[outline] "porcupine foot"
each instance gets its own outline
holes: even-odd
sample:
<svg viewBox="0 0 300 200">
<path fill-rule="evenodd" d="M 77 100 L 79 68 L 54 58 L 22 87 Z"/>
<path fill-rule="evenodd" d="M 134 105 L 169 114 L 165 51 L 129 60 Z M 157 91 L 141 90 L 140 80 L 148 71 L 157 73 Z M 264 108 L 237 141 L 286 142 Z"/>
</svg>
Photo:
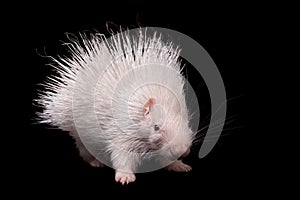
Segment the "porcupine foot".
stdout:
<svg viewBox="0 0 300 200">
<path fill-rule="evenodd" d="M 92 155 L 88 152 L 88 151 L 84 146 L 81 141 L 77 138 L 75 138 L 77 148 L 78 148 L 80 156 L 82 157 L 84 161 L 88 163 L 93 167 L 102 167 L 105 166 Z"/>
<path fill-rule="evenodd" d="M 171 164 L 165 168 L 170 171 L 181 172 L 188 172 L 192 170 L 192 169 L 189 165 L 185 164 L 180 160 L 177 160 Z"/>
<path fill-rule="evenodd" d="M 127 172 L 116 170 L 115 174 L 115 178 L 116 182 L 120 182 L 123 186 L 126 183 L 127 184 L 131 182 L 134 182 L 136 178 L 134 173 L 130 172 Z"/>
<path fill-rule="evenodd" d="M 96 159 L 93 160 L 88 163 L 93 167 L 103 167 L 104 165 Z"/>
<path fill-rule="evenodd" d="M 83 159 L 85 161 L 91 165 L 93 167 L 103 167 L 104 165 L 90 154 L 91 153 L 86 152 L 88 151 L 84 149 L 85 150 L 80 149 L 79 152 L 80 150 L 80 155 Z"/>
<path fill-rule="evenodd" d="M 79 148 L 80 155 L 83 159 L 85 161 L 91 165 L 93 167 L 103 167 L 103 164 L 91 155 L 85 148 L 81 148 L 80 150 Z"/>
</svg>

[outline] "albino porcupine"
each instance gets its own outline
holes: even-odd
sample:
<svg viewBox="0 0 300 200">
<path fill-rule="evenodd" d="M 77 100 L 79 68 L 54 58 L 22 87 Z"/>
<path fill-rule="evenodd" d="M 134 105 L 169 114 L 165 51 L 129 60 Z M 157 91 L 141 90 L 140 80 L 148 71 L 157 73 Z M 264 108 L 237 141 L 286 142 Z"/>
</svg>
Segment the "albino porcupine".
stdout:
<svg viewBox="0 0 300 200">
<path fill-rule="evenodd" d="M 134 35 L 127 32 L 119 33 L 107 39 L 101 34 L 93 34 L 89 37 L 81 35 L 81 40 L 71 40 L 68 44 L 71 56 L 67 58 L 54 59 L 53 67 L 57 70 L 58 75 L 49 77 L 43 85 L 44 89 L 39 96 L 38 103 L 44 110 L 38 114 L 41 122 L 49 124 L 69 132 L 75 140 L 81 156 L 85 161 L 96 167 L 100 167 L 103 163 L 112 166 L 116 171 L 115 178 L 117 182 L 125 183 L 134 182 L 135 174 L 144 163 L 159 163 L 159 167 L 165 167 L 170 170 L 179 171 L 188 171 L 192 169 L 177 158 L 188 154 L 194 136 L 189 125 L 189 119 L 184 90 L 184 79 L 181 73 L 181 63 L 179 59 L 180 49 L 169 42 L 164 42 L 159 34 L 147 35 L 146 29 L 139 29 Z"/>
</svg>

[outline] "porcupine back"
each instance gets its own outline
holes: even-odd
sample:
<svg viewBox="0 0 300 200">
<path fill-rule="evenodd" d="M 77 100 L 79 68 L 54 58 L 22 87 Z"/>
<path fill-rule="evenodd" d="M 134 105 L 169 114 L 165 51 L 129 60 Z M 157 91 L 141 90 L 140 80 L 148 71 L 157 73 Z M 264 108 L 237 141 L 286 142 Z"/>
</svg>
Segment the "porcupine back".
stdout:
<svg viewBox="0 0 300 200">
<path fill-rule="evenodd" d="M 41 122 L 48 123 L 63 130 L 75 133 L 74 112 L 84 115 L 87 109 L 94 109 L 102 129 L 106 132 L 108 138 L 113 138 L 117 134 L 119 128 L 129 132 L 134 128 L 134 123 L 142 119 L 143 113 L 142 109 L 145 102 L 150 98 L 155 97 L 158 103 L 164 106 L 168 113 L 168 108 L 174 108 L 173 104 L 178 104 L 182 111 L 187 113 L 183 88 L 184 80 L 180 72 L 179 49 L 174 47 L 171 42 L 167 43 L 163 42 L 160 35 L 155 34 L 148 38 L 146 32 L 140 30 L 137 35 L 131 36 L 124 33 L 113 36 L 109 39 L 105 39 L 101 34 L 94 34 L 89 38 L 82 36 L 80 41 L 72 41 L 68 44 L 71 55 L 69 58 L 65 58 L 53 59 L 54 63 L 52 66 L 56 69 L 59 75 L 49 77 L 44 84 L 45 90 L 39 96 L 38 102 L 43 108 L 43 112 L 38 114 Z M 131 116 L 131 120 L 128 120 L 128 112 Z M 87 116 L 86 123 L 90 122 Z M 175 93 L 177 98 L 173 98 Z"/>
</svg>

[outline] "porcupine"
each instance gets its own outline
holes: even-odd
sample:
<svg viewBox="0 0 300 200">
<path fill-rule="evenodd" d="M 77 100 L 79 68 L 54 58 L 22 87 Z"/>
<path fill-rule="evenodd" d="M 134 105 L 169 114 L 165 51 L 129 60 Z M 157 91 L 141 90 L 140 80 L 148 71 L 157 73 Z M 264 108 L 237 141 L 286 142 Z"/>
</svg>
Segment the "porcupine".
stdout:
<svg viewBox="0 0 300 200">
<path fill-rule="evenodd" d="M 81 34 L 81 38 L 76 40 L 71 39 L 68 45 L 71 56 L 57 59 L 51 57 L 54 62 L 53 66 L 59 74 L 53 76 L 49 76 L 43 85 L 44 90 L 40 93 L 37 102 L 42 108 L 42 112 L 38 112 L 39 122 L 48 124 L 68 132 L 74 139 L 80 155 L 86 162 L 95 167 L 103 166 L 102 161 L 92 153 L 86 145 L 90 141 L 94 142 L 100 140 L 110 158 L 112 166 L 115 170 L 115 180 L 123 184 L 135 181 L 135 173 L 143 161 L 156 154 L 151 153 L 156 152 L 163 158 L 170 161 L 165 167 L 169 170 L 184 172 L 192 170 L 190 166 L 182 162 L 181 158 L 188 155 L 194 136 L 189 124 L 190 117 L 186 104 L 184 87 L 185 81 L 182 71 L 180 56 L 180 48 L 171 42 L 164 42 L 160 34 L 156 33 L 149 37 L 146 30 L 140 29 L 136 34 L 121 33 L 111 36 L 110 41 L 100 34 L 93 34 L 89 37 Z M 95 123 L 91 124 L 93 114 L 97 119 L 98 131 L 90 131 Z"/>
</svg>

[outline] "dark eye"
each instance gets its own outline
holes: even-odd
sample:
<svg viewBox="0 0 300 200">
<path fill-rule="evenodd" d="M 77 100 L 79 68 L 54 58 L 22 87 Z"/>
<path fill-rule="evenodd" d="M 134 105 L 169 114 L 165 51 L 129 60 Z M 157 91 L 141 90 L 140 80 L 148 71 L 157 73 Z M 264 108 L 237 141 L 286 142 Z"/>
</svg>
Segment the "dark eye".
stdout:
<svg viewBox="0 0 300 200">
<path fill-rule="evenodd" d="M 160 129 L 158 125 L 154 125 L 154 130 L 157 131 Z"/>
</svg>

